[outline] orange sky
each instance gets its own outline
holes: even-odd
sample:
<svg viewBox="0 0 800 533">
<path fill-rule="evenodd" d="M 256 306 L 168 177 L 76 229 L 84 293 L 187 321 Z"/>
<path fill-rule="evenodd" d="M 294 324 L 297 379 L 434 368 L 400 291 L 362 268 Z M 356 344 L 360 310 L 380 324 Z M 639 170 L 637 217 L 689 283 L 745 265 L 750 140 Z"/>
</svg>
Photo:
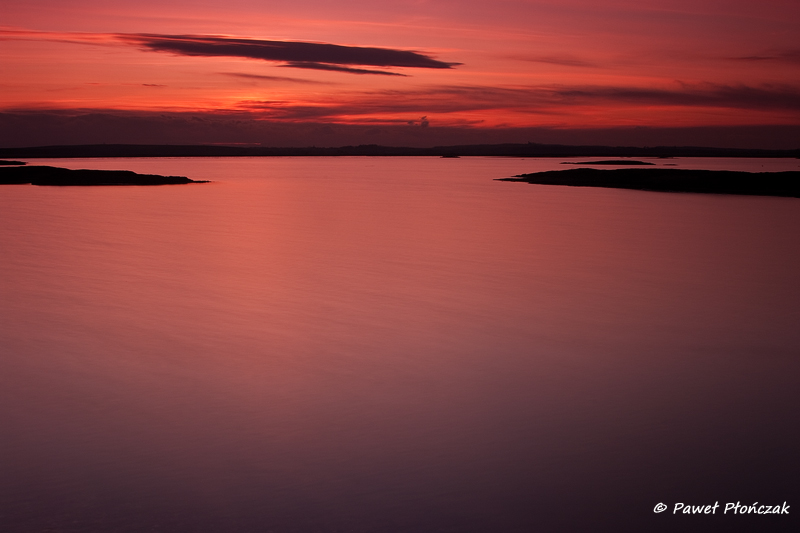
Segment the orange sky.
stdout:
<svg viewBox="0 0 800 533">
<path fill-rule="evenodd" d="M 269 123 L 390 126 L 395 125 L 447 128 L 599 128 L 620 127 L 677 128 L 719 126 L 800 125 L 800 3 L 795 0 L 726 0 L 474 1 L 398 0 L 386 5 L 372 1 L 143 0 L 134 3 L 105 0 L 30 0 L 5 4 L 0 29 L 0 113 L 129 114 L 175 113 Z"/>
</svg>

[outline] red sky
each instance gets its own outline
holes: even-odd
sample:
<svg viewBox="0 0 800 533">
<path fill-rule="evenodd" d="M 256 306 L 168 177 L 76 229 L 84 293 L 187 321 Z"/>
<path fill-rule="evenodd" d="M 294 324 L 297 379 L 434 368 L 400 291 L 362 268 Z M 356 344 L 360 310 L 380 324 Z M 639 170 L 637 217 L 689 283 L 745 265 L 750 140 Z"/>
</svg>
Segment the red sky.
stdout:
<svg viewBox="0 0 800 533">
<path fill-rule="evenodd" d="M 111 136 L 110 142 L 126 142 L 123 132 L 170 131 L 168 138 L 157 137 L 162 142 L 237 142 L 282 144 L 280 131 L 302 144 L 301 131 L 372 132 L 369 142 L 388 144 L 394 130 L 467 132 L 472 140 L 499 139 L 498 132 L 631 129 L 731 131 L 800 131 L 800 3 L 795 0 L 600 0 L 494 1 L 396 0 L 392 2 L 313 0 L 141 0 L 136 2 L 105 0 L 28 0 L 21 2 L 3 1 L 0 23 L 0 145 L 51 143 L 52 139 L 20 124 L 44 124 L 69 141 Z M 215 134 L 191 135 L 190 121 L 213 123 Z M 785 147 L 800 147 L 799 139 Z"/>
</svg>

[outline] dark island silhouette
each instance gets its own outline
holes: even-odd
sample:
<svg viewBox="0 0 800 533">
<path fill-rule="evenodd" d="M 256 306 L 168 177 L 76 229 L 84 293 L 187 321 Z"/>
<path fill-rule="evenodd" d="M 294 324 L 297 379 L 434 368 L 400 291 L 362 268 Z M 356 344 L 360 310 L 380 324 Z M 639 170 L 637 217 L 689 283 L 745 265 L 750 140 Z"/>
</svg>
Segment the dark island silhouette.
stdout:
<svg viewBox="0 0 800 533">
<path fill-rule="evenodd" d="M 656 165 L 653 163 L 627 159 L 623 159 L 621 160 L 605 160 L 593 161 L 571 162 L 563 162 L 560 164 L 588 165 L 602 165 L 625 166 L 645 166 Z"/>
<path fill-rule="evenodd" d="M 166 176 L 146 174 L 139 174 L 131 171 L 121 170 L 73 170 L 64 168 L 47 166 L 29 166 L 3 166 L 0 170 L 0 184 L 30 184 L 42 186 L 105 186 L 134 185 L 138 186 L 198 183 L 206 183 L 179 176 Z"/>
<path fill-rule="evenodd" d="M 19 166 L 28 164 L 26 162 L 16 161 L 0 160 L 0 166 Z"/>
<path fill-rule="evenodd" d="M 508 178 L 497 178 L 498 181 L 524 182 L 533 184 L 630 189 L 648 191 L 748 195 L 773 196 L 800 198 L 800 171 L 754 173 L 737 171 L 720 171 L 665 168 L 647 169 L 630 168 L 622 169 L 606 169 L 576 168 L 572 169 L 523 174 Z"/>
<path fill-rule="evenodd" d="M 18 148 L 0 148 L 0 157 L 33 159 L 40 158 L 177 157 L 213 157 L 348 156 L 433 156 L 456 158 L 464 156 L 526 157 L 592 157 L 623 158 L 646 157 L 664 159 L 687 157 L 795 158 L 800 156 L 800 150 L 774 150 L 695 147 L 632 147 L 584 146 L 539 144 L 530 142 L 525 144 L 494 144 L 443 146 L 424 148 L 369 145 L 334 147 L 290 147 L 195 145 L 122 145 L 118 144 L 53 146 Z M 656 191 L 762 195 L 800 197 L 800 172 L 764 173 L 671 169 L 638 169 L 634 168 L 607 170 L 583 168 L 527 174 L 499 180 L 558 185 L 608 187 Z M 73 170 L 40 166 L 12 166 L 26 164 L 18 161 L 8 161 L 0 166 L 0 183 L 30 183 L 38 185 L 151 185 L 193 183 L 197 181 L 175 176 L 140 175 L 129 171 Z M 566 162 L 562 164 L 633 166 L 652 166 L 652 163 L 631 159 L 605 159 L 586 162 Z"/>
</svg>

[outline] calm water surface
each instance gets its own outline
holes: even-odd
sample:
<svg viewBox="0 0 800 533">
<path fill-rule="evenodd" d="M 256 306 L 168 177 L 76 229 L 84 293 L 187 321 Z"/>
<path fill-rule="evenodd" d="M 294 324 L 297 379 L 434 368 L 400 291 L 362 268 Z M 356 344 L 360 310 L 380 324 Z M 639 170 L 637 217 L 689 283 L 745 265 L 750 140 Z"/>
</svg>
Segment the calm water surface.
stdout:
<svg viewBox="0 0 800 533">
<path fill-rule="evenodd" d="M 182 186 L 65 188 L 6 185 L 0 191 L 0 528 L 10 532 L 391 532 L 797 531 L 800 512 L 800 387 L 800 200 L 544 186 L 493 181 L 513 174 L 559 168 L 561 160 L 482 158 L 201 158 L 48 160 L 35 163 L 183 175 L 215 183 Z M 672 515 L 674 503 L 711 504 L 718 502 L 790 504 L 790 516 Z M 687 168 L 799 170 L 800 160 L 677 159 L 652 161 Z M 660 515 L 652 511 L 659 501 L 671 507 Z"/>
</svg>

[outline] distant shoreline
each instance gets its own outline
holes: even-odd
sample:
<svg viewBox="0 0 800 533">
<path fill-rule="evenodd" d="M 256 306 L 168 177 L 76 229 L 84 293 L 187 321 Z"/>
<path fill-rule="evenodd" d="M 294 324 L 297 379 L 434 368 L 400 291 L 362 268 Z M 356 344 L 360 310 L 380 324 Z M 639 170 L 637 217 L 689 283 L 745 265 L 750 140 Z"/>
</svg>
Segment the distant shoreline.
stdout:
<svg viewBox="0 0 800 533">
<path fill-rule="evenodd" d="M 508 178 L 498 178 L 497 181 L 525 182 L 530 184 L 612 188 L 664 192 L 772 196 L 800 198 L 800 171 L 770 172 L 755 173 L 736 171 L 723 171 L 655 168 L 594 169 L 590 168 L 576 168 L 564 170 L 547 171 L 523 174 Z"/>
<path fill-rule="evenodd" d="M 62 146 L 45 146 L 18 148 L 0 148 L 0 158 L 34 159 L 39 158 L 175 157 L 273 157 L 354 156 L 429 156 L 453 158 L 465 156 L 526 157 L 556 158 L 561 157 L 651 157 L 655 158 L 688 157 L 800 158 L 800 149 L 784 150 L 733 149 L 706 147 L 671 147 L 667 146 L 651 147 L 576 146 L 527 143 L 523 144 L 492 144 L 445 146 L 427 148 L 397 147 L 373 145 L 346 146 L 333 148 L 319 147 L 290 147 L 183 145 L 153 145 L 107 144 Z"/>
</svg>

